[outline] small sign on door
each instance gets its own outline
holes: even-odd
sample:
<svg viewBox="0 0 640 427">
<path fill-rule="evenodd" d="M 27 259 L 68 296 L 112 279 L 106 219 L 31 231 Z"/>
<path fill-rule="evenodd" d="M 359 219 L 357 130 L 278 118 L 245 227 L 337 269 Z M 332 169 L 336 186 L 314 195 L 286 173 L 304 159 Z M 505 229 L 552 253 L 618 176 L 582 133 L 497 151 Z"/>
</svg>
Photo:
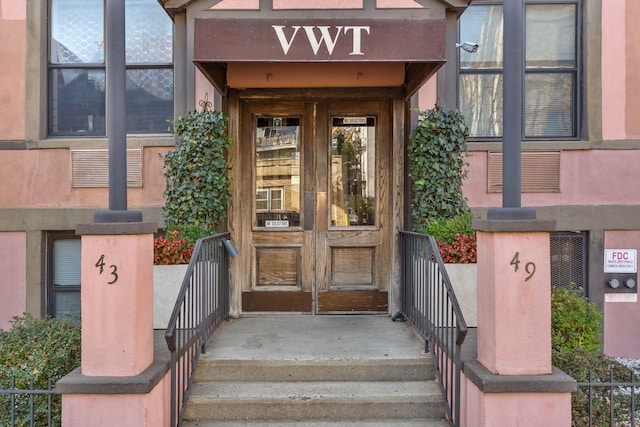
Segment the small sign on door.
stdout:
<svg viewBox="0 0 640 427">
<path fill-rule="evenodd" d="M 634 249 L 605 249 L 604 270 L 605 273 L 637 273 L 637 251 Z"/>
</svg>

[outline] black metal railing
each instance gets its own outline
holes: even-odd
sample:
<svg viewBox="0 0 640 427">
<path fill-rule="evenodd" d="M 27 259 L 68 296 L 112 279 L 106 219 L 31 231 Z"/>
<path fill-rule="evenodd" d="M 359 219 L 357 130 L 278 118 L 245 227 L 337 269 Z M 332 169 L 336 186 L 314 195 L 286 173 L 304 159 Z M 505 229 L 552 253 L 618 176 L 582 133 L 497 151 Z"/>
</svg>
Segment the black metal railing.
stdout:
<svg viewBox="0 0 640 427">
<path fill-rule="evenodd" d="M 14 378 L 12 378 L 7 389 L 0 385 L 0 425 L 8 427 L 21 426 L 49 426 L 60 425 L 61 401 L 61 396 L 54 388 L 51 380 L 48 380 L 48 389 L 38 389 L 34 388 L 34 380 L 31 380 L 29 388 L 20 388 L 17 386 Z"/>
<path fill-rule="evenodd" d="M 414 326 L 425 340 L 425 350 L 430 351 L 433 357 L 436 371 L 445 401 L 445 409 L 451 426 L 460 426 L 461 347 L 467 333 L 467 326 L 457 300 L 434 238 L 429 235 L 402 231 L 400 235 L 401 259 L 401 295 L 402 313 Z"/>
<path fill-rule="evenodd" d="M 164 336 L 171 355 L 171 427 L 181 425 L 199 356 L 204 352 L 207 340 L 229 315 L 229 266 L 228 233 L 223 233 L 201 239 L 197 241 Z"/>
<path fill-rule="evenodd" d="M 640 400 L 640 378 L 633 372 L 628 372 L 628 378 L 622 378 L 618 375 L 614 375 L 614 370 L 610 367 L 605 375 L 599 375 L 593 371 L 589 371 L 586 381 L 578 381 L 578 390 L 572 394 L 572 418 L 574 426 L 595 427 L 625 426 L 632 427 L 637 426 L 640 419 L 640 408 L 638 408 L 638 400 Z"/>
</svg>

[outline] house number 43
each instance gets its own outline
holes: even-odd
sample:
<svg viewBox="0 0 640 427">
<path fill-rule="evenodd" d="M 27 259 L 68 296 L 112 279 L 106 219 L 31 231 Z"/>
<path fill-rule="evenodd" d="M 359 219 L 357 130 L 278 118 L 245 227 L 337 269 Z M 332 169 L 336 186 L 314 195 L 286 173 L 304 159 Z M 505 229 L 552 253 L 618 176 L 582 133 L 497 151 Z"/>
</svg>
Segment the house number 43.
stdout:
<svg viewBox="0 0 640 427">
<path fill-rule="evenodd" d="M 527 275 L 525 278 L 525 282 L 531 279 L 535 273 L 536 269 L 536 264 L 532 262 L 528 262 L 524 265 L 524 269 Z M 519 252 L 516 252 L 511 260 L 510 265 L 514 266 L 514 272 L 518 272 L 521 263 L 520 256 Z"/>
<path fill-rule="evenodd" d="M 95 265 L 96 268 L 99 268 L 99 272 L 100 276 L 104 271 L 105 267 L 109 269 L 111 271 L 107 274 L 110 274 L 111 278 L 111 280 L 106 283 L 110 284 L 114 284 L 117 282 L 118 278 L 117 270 L 117 266 L 112 264 L 107 267 L 105 261 L 105 256 L 103 253 L 100 258 L 98 260 Z"/>
</svg>

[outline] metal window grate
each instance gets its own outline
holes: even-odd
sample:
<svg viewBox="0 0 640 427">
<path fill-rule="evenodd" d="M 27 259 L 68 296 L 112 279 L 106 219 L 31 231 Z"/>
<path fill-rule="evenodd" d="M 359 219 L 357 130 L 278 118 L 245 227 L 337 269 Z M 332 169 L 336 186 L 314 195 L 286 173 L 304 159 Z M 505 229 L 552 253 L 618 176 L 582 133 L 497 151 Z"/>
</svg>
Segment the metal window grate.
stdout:
<svg viewBox="0 0 640 427">
<path fill-rule="evenodd" d="M 572 232 L 552 233 L 550 239 L 551 269 L 551 281 L 552 287 L 561 288 L 579 291 L 586 296 L 587 292 L 587 235 L 583 232 L 576 233 Z"/>
</svg>

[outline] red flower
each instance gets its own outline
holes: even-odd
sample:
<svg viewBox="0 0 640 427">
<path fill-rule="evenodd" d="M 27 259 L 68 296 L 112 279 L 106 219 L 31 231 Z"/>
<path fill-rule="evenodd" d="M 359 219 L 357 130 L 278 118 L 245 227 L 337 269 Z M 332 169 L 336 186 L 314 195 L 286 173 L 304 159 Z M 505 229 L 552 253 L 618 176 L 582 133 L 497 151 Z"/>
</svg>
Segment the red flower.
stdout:
<svg viewBox="0 0 640 427">
<path fill-rule="evenodd" d="M 154 240 L 154 265 L 188 264 L 193 251 L 193 244 L 179 237 L 179 230 L 172 230 L 168 236 L 160 236 Z"/>
</svg>

